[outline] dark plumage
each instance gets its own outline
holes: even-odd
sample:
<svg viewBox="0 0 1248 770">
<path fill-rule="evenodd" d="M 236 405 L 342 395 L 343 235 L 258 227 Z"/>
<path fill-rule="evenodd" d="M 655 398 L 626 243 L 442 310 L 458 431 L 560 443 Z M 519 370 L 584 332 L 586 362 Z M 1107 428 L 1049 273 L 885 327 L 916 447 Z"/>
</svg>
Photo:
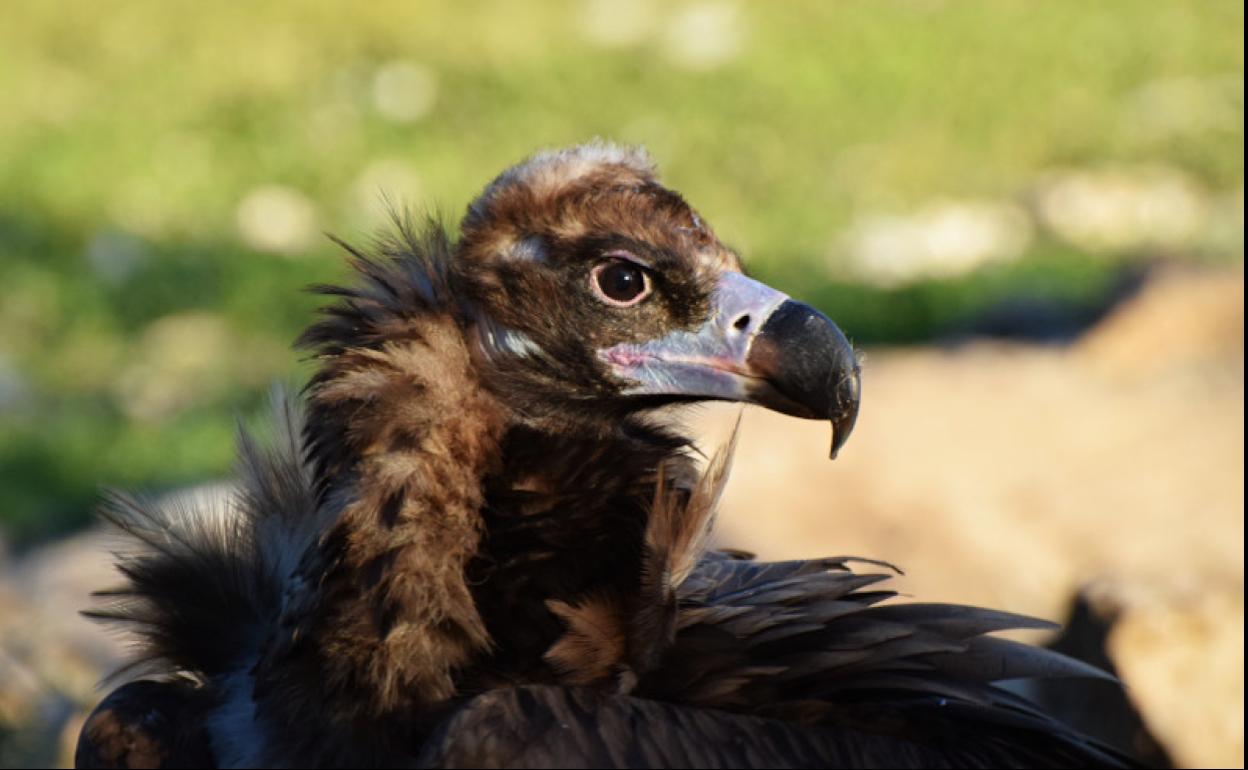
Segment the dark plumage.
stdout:
<svg viewBox="0 0 1248 770">
<path fill-rule="evenodd" d="M 352 285 L 318 289 L 335 300 L 299 341 L 320 363 L 300 404 L 279 397 L 274 440 L 240 439 L 239 491 L 217 511 L 160 507 L 117 495 L 104 511 L 136 546 L 118 560 L 125 583 L 90 615 L 132 627 L 144 644 L 134 669 L 151 678 L 116 689 L 91 715 L 79 740 L 79 766 L 203 765 L 604 766 L 1078 766 L 1118 764 L 1122 759 L 993 684 L 1016 677 L 1105 676 L 1065 657 L 986 634 L 1045 623 L 967 606 L 888 603 L 888 565 L 840 558 L 772 564 L 705 549 L 705 540 L 728 469 L 731 446 L 700 470 L 686 438 L 653 410 L 660 405 L 710 398 L 748 401 L 834 424 L 834 452 L 848 436 L 858 409 L 858 366 L 844 337 L 823 315 L 741 275 L 739 262 L 680 196 L 661 186 L 643 153 L 596 144 L 536 157 L 503 173 L 470 207 L 454 243 L 435 222 L 420 228 L 404 223 L 370 255 L 348 247 L 357 276 Z"/>
</svg>

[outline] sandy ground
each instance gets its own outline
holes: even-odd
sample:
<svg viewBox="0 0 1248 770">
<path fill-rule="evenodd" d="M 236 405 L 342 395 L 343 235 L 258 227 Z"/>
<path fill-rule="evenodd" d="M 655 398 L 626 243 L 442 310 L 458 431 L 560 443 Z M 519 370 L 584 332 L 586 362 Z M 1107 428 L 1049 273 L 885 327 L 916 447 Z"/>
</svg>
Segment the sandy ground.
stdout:
<svg viewBox="0 0 1248 770">
<path fill-rule="evenodd" d="M 1183 766 L 1243 766 L 1243 537 L 1244 533 L 1243 272 L 1163 274 L 1073 346 L 1063 348 L 976 344 L 956 349 L 868 350 L 864 379 L 864 405 L 855 435 L 836 462 L 828 462 L 830 427 L 745 409 L 735 470 L 724 500 L 718 540 L 773 558 L 849 553 L 888 559 L 907 570 L 899 585 L 917 599 L 968 602 L 1060 619 L 1073 592 L 1087 585 L 1125 611 L 1111 638 L 1111 653 L 1151 726 Z M 89 533 L 47 547 L 0 567 L 0 763 L 65 761 L 83 710 L 99 697 L 93 683 L 120 655 L 121 645 L 75 615 L 91 589 L 111 583 L 105 539 Z M 711 447 L 726 434 L 739 408 L 703 409 L 692 421 Z"/>
</svg>

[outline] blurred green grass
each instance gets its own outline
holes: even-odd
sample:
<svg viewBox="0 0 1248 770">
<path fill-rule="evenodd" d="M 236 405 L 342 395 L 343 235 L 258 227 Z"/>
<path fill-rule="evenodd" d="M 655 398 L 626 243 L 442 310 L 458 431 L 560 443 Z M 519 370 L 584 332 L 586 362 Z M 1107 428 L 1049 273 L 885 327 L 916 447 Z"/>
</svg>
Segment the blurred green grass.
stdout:
<svg viewBox="0 0 1248 770">
<path fill-rule="evenodd" d="M 456 214 L 491 175 L 535 149 L 601 136 L 649 146 L 670 184 L 686 194 L 760 275 L 824 306 L 859 343 L 916 342 L 956 332 L 999 303 L 1031 298 L 1087 315 L 1114 291 L 1134 254 L 1089 254 L 1042 231 L 1019 260 L 966 274 L 885 287 L 863 284 L 838 258 L 834 243 L 864 213 L 907 211 L 944 197 L 1018 201 L 1048 169 L 1132 165 L 1176 168 L 1213 193 L 1243 191 L 1243 6 L 1237 2 L 862 2 L 640 4 L 618 19 L 605 3 L 278 3 L 106 2 L 6 4 L 0 29 L 0 525 L 11 540 L 28 541 L 84 522 L 100 485 L 172 486 L 221 475 L 230 463 L 234 415 L 256 415 L 270 380 L 298 381 L 304 370 L 287 347 L 316 304 L 299 287 L 341 276 L 340 256 L 320 237 L 294 256 L 275 255 L 240 236 L 239 204 L 260 188 L 294 191 L 314 214 L 314 228 L 362 240 L 377 223 L 377 189 L 395 178 L 403 202 Z M 1144 130 L 1139 105 L 1156 86 L 1230 78 L 1232 121 L 1184 123 L 1181 98 L 1174 129 Z M 387 76 L 409 101 L 387 109 Z"/>
</svg>

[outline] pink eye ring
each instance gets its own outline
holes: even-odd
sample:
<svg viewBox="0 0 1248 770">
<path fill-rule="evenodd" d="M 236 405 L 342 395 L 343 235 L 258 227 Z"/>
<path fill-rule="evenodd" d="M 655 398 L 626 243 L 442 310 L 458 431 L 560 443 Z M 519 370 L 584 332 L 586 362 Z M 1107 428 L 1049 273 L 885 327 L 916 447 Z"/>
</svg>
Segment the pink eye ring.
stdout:
<svg viewBox="0 0 1248 770">
<path fill-rule="evenodd" d="M 631 307 L 642 301 L 651 291 L 651 280 L 645 269 L 630 261 L 623 259 L 614 259 L 598 265 L 591 271 L 590 278 L 591 288 L 599 299 L 610 305 L 617 307 Z"/>
</svg>

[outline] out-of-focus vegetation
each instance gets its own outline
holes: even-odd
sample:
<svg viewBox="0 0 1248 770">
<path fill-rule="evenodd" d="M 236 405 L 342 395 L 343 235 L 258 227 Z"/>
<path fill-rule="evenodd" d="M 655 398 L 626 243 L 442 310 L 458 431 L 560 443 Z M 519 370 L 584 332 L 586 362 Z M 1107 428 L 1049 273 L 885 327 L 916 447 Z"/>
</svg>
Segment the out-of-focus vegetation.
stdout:
<svg viewBox="0 0 1248 770">
<path fill-rule="evenodd" d="M 1020 322 L 982 322 L 1021 307 L 1053 328 L 1094 314 L 1140 261 L 1161 257 L 1243 260 L 1243 3 L 811 2 L 786 4 L 614 2 L 574 3 L 8 3 L 0 13 L 0 525 L 10 538 L 28 539 L 83 522 L 99 485 L 168 486 L 221 474 L 230 464 L 234 415 L 255 413 L 270 380 L 298 381 L 301 371 L 288 345 L 316 303 L 298 288 L 341 275 L 341 259 L 322 231 L 361 241 L 383 220 L 380 193 L 454 217 L 491 175 L 535 149 L 600 136 L 649 146 L 670 184 L 686 194 L 761 276 L 822 305 L 860 343 L 911 342 Z"/>
</svg>

